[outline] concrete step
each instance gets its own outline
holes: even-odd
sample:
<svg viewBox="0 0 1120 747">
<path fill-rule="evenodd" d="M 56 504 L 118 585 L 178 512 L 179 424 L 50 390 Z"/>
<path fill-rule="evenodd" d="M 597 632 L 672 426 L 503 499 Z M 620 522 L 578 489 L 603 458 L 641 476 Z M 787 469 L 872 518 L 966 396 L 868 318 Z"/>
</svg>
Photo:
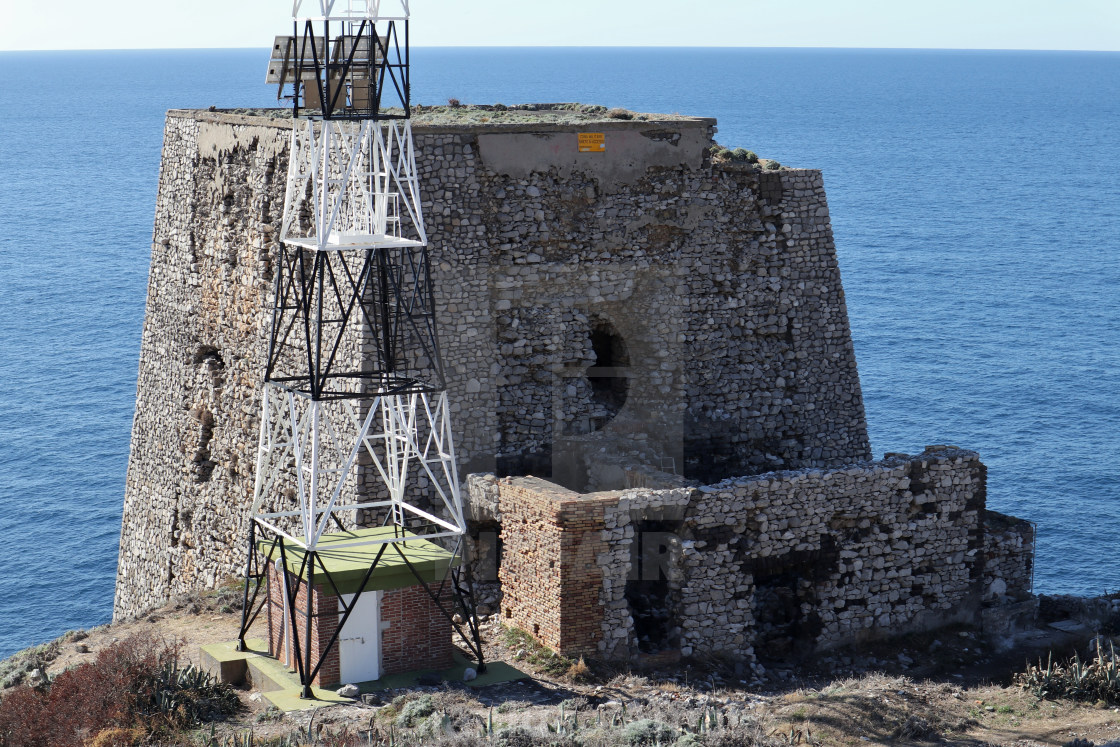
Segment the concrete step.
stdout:
<svg viewBox="0 0 1120 747">
<path fill-rule="evenodd" d="M 233 685 L 238 685 L 244 682 L 247 671 L 246 659 L 251 657 L 267 656 L 267 644 L 262 639 L 246 639 L 247 651 L 237 651 L 237 641 L 223 642 L 200 647 L 200 666 L 222 682 Z"/>
<path fill-rule="evenodd" d="M 262 693 L 266 693 L 282 690 L 299 690 L 300 686 L 298 675 L 290 670 L 283 664 L 275 659 L 265 656 L 251 656 L 246 660 L 249 678 L 254 689 Z"/>
<path fill-rule="evenodd" d="M 247 639 L 247 651 L 237 651 L 237 641 L 210 644 L 200 648 L 200 661 L 202 668 L 219 678 L 223 682 L 233 685 L 251 684 L 252 688 L 262 693 L 267 700 L 285 712 L 303 710 L 333 703 L 353 703 L 353 699 L 345 698 L 330 690 L 313 688 L 314 699 L 304 700 L 300 698 L 301 688 L 298 675 L 280 662 L 268 655 L 266 642 L 259 639 Z"/>
</svg>

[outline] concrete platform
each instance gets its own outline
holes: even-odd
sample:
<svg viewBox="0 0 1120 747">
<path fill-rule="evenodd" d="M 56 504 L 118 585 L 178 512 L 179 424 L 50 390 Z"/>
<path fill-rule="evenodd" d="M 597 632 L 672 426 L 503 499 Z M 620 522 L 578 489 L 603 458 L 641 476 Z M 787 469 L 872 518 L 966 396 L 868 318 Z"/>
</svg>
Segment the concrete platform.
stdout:
<svg viewBox="0 0 1120 747">
<path fill-rule="evenodd" d="M 298 674 L 268 654 L 266 642 L 260 639 L 247 639 L 248 651 L 236 651 L 236 641 L 210 644 L 200 648 L 201 667 L 224 682 L 233 685 L 249 684 L 280 710 L 286 712 L 305 710 L 328 705 L 355 703 L 354 699 L 339 696 L 334 690 L 312 687 L 314 699 L 300 699 L 301 689 Z M 422 677 L 428 681 L 436 677 L 445 682 L 462 682 L 465 670 L 474 664 L 456 653 L 454 666 L 445 670 L 424 670 L 383 676 L 380 680 L 356 683 L 362 694 L 418 686 Z M 526 679 L 528 675 L 503 662 L 487 663 L 487 671 L 467 684 L 471 688 L 482 688 L 490 685 Z"/>
<path fill-rule="evenodd" d="M 304 700 L 300 698 L 301 689 L 298 674 L 268 654 L 266 642 L 260 639 L 247 639 L 248 651 L 236 651 L 237 641 L 212 644 L 200 647 L 201 667 L 228 684 L 237 685 L 249 684 L 280 710 L 289 712 L 336 704 L 353 703 L 352 699 L 340 696 L 334 691 L 316 687 L 312 688 L 314 700 Z"/>
</svg>

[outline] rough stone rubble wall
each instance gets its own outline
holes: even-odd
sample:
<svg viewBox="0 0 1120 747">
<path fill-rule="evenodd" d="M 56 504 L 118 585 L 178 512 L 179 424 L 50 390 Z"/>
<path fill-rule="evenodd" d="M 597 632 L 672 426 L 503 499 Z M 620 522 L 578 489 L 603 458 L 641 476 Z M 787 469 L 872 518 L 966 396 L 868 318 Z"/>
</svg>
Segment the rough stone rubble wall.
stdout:
<svg viewBox="0 0 1120 747">
<path fill-rule="evenodd" d="M 604 539 L 607 550 L 597 559 L 603 577 L 600 604 L 604 611 L 603 626 L 603 639 L 600 644 L 600 655 L 605 658 L 619 660 L 631 658 L 639 652 L 633 614 L 626 596 L 627 580 L 643 576 L 643 569 L 634 567 L 633 543 L 639 540 L 634 526 L 643 521 L 680 522 L 694 497 L 694 490 L 682 488 L 659 490 L 630 490 L 622 492 L 616 502 L 606 507 L 604 521 Z M 685 569 L 682 563 L 682 534 L 670 543 L 671 550 L 666 569 L 670 588 L 678 600 L 685 578 Z M 730 576 L 725 576 L 726 583 L 736 585 Z"/>
<path fill-rule="evenodd" d="M 827 471 L 811 470 L 739 479 L 700 489 L 684 520 L 684 575 L 681 597 L 682 652 L 743 649 L 756 625 L 751 599 L 759 575 L 787 569 L 799 570 L 806 580 L 798 594 L 804 627 L 819 648 L 970 619 L 979 603 L 983 569 L 981 516 L 984 509 L 986 473 L 975 452 L 950 450 Z"/>
<path fill-rule="evenodd" d="M 167 120 L 157 202 L 146 313 L 124 505 L 114 615 L 133 615 L 178 593 L 214 585 L 234 570 L 243 556 L 247 513 L 253 489 L 259 409 L 257 386 L 263 369 L 266 331 L 262 323 L 270 290 L 270 255 L 275 227 L 281 212 L 286 159 L 282 130 L 249 126 L 234 127 L 170 115 Z"/>
<path fill-rule="evenodd" d="M 1035 538 L 1035 527 L 1031 522 L 988 510 L 984 518 L 986 578 L 985 599 L 998 599 L 1005 597 L 1022 600 L 1033 592 L 1033 581 Z"/>
<path fill-rule="evenodd" d="M 469 210 L 490 216 L 490 282 L 470 292 L 489 290 L 493 346 L 488 350 L 450 324 L 448 362 L 459 376 L 488 396 L 497 427 L 486 453 L 508 456 L 548 452 L 562 437 L 586 433 L 596 413 L 584 373 L 595 360 L 587 331 L 597 323 L 609 323 L 629 347 L 629 393 L 624 408 L 606 428 L 648 441 L 687 474 L 705 479 L 783 468 L 829 466 L 869 458 L 860 392 L 821 176 L 810 170 L 761 175 L 743 170 L 677 168 L 624 184 L 605 183 L 593 173 L 536 172 L 508 180 L 491 175 Z M 472 163 L 471 144 L 460 141 L 454 158 Z M 467 462 L 472 471 L 494 468 L 485 459 Z M 548 474 L 549 464 L 530 463 L 525 471 Z M 478 380 L 473 376 L 487 369 L 478 354 L 488 355 L 491 373 Z M 474 445 L 467 433 L 467 448 L 473 457 L 484 444 Z"/>
<path fill-rule="evenodd" d="M 863 409 L 821 176 L 814 171 L 765 172 L 707 163 L 711 121 L 681 122 L 608 122 L 594 127 L 607 132 L 608 153 L 584 158 L 575 154 L 576 127 L 545 126 L 506 133 L 483 127 L 438 130 L 416 125 L 417 158 L 432 256 L 438 320 L 463 471 L 492 470 L 501 460 L 525 467 L 525 455 L 548 455 L 553 444 L 602 424 L 586 375 L 593 358 L 589 328 L 602 323 L 617 331 L 629 348 L 628 398 L 604 429 L 639 442 L 658 439 L 655 451 L 673 459 L 676 469 L 711 479 L 778 468 L 831 467 L 870 457 Z M 270 297 L 285 184 L 289 129 L 282 121 L 202 112 L 172 112 L 167 121 L 122 529 L 115 612 L 119 618 L 240 571 L 253 476 Z"/>
<path fill-rule="evenodd" d="M 504 621 L 535 633 L 543 643 L 567 654 L 583 653 L 591 643 L 605 659 L 632 659 L 639 654 L 626 582 L 637 577 L 631 549 L 643 521 L 674 528 L 677 541 L 669 543 L 667 577 L 681 654 L 722 653 L 753 661 L 761 633 L 759 583 L 762 578 L 788 572 L 798 577 L 799 630 L 809 647 L 826 648 L 975 618 L 986 584 L 983 518 L 986 493 L 986 470 L 975 452 L 940 448 L 913 457 L 899 457 L 832 470 L 787 471 L 734 479 L 699 488 L 637 489 L 580 496 L 534 477 L 472 481 L 482 498 L 498 489 L 504 547 L 501 569 Z M 565 532 L 590 547 L 583 525 L 565 526 L 556 507 L 583 503 L 602 511 L 603 527 L 594 571 L 587 580 L 601 592 L 593 603 L 582 603 L 559 584 L 560 571 L 569 559 L 562 547 Z M 601 636 L 565 636 L 558 609 L 565 608 L 574 619 L 599 621 Z M 1010 554 L 998 572 L 1007 575 L 1024 556 Z"/>
</svg>

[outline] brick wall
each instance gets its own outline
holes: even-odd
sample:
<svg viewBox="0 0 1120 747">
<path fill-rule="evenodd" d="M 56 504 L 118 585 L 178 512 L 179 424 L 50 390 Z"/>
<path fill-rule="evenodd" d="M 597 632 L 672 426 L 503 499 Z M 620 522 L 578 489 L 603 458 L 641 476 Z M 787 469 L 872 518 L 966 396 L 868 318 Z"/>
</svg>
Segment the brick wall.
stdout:
<svg viewBox="0 0 1120 747">
<path fill-rule="evenodd" d="M 499 577 L 504 591 L 502 620 L 504 624 L 527 631 L 547 646 L 567 656 L 597 655 L 602 634 L 603 611 L 599 601 L 603 581 L 597 558 L 607 549 L 602 536 L 604 507 L 614 500 L 611 493 L 583 496 L 543 480 L 529 477 L 503 480 L 500 484 L 500 509 L 503 520 L 503 554 Z"/>
<path fill-rule="evenodd" d="M 387 674 L 430 669 L 446 669 L 453 664 L 452 624 L 434 602 L 424 587 L 417 585 L 384 592 L 381 606 L 381 618 L 383 626 L 381 655 L 383 673 Z M 441 601 L 445 609 L 451 609 L 451 596 L 449 588 Z"/>
<path fill-rule="evenodd" d="M 322 587 L 315 586 L 313 590 L 311 638 L 311 667 L 315 666 L 338 626 L 338 597 L 323 591 Z M 268 622 L 270 654 L 285 662 L 293 669 L 297 669 L 293 651 L 286 650 L 284 636 L 283 583 L 275 565 L 269 565 L 268 580 Z M 307 584 L 301 578 L 296 596 L 295 633 L 299 637 L 300 651 L 306 658 L 307 624 Z M 317 686 L 326 687 L 338 684 L 341 678 L 339 665 L 338 646 L 337 641 L 312 683 Z"/>
<path fill-rule="evenodd" d="M 609 498 L 590 499 L 580 496 L 573 500 L 561 501 L 557 509 L 557 516 L 562 532 L 558 562 L 560 577 L 561 594 L 559 599 L 560 617 L 559 651 L 567 656 L 592 656 L 598 654 L 598 645 L 604 633 L 602 622 L 603 612 L 599 602 L 604 578 L 597 560 L 607 549 L 603 538 L 605 502 L 614 502 Z"/>
<path fill-rule="evenodd" d="M 502 623 L 525 630 L 554 650 L 560 650 L 560 576 L 555 571 L 555 563 L 559 561 L 562 531 L 557 521 L 549 493 L 576 495 L 572 492 L 543 481 L 526 478 L 515 482 L 501 481 L 501 502 L 506 504 L 503 513 L 503 549 L 499 577 L 503 588 Z"/>
<path fill-rule="evenodd" d="M 381 670 L 383 675 L 430 669 L 445 669 L 453 665 L 452 625 L 421 585 L 383 592 L 380 612 L 382 625 L 381 640 Z M 270 654 L 296 669 L 293 653 L 285 649 L 283 626 L 284 616 L 282 582 L 273 564 L 269 569 L 267 619 Z M 338 625 L 339 617 L 337 597 L 316 586 L 314 590 L 311 642 L 312 666 L 317 662 L 322 648 L 326 646 Z M 339 647 L 337 641 L 313 683 L 324 688 L 341 682 Z M 306 583 L 301 581 L 296 599 L 297 634 L 302 648 L 306 637 Z M 446 609 L 451 609 L 451 595 L 448 589 L 442 601 Z"/>
</svg>

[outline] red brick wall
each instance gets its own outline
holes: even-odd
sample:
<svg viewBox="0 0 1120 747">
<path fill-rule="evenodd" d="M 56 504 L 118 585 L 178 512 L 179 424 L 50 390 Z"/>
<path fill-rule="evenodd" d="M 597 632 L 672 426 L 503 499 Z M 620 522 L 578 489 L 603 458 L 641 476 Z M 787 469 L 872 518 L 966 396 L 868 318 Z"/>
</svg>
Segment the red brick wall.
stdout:
<svg viewBox="0 0 1120 747">
<path fill-rule="evenodd" d="M 390 674 L 427 669 L 446 669 L 453 664 L 452 624 L 439 609 L 421 585 L 384 592 L 381 605 L 381 620 L 390 624 L 382 633 L 381 646 L 382 674 Z M 317 586 L 314 593 L 311 644 L 313 666 L 339 623 L 338 598 L 325 592 Z M 283 609 L 282 582 L 274 566 L 270 566 L 268 617 L 269 653 L 296 670 L 294 659 L 289 660 L 283 644 Z M 337 641 L 314 681 L 315 686 L 328 687 L 341 682 Z M 300 582 L 297 598 L 297 633 L 302 647 L 305 639 L 306 609 L 306 583 Z M 448 588 L 443 601 L 445 609 L 451 609 L 451 596 Z"/>
<path fill-rule="evenodd" d="M 322 650 L 329 642 L 338 624 L 338 598 L 325 592 L 317 585 L 313 592 L 312 607 L 311 656 L 312 668 L 318 662 Z M 283 622 L 284 618 L 282 581 L 274 565 L 270 565 L 268 582 L 269 596 L 268 613 L 269 653 L 295 669 L 294 648 L 291 652 L 284 650 Z M 341 682 L 337 641 L 312 683 L 317 686 L 327 687 Z M 306 657 L 307 584 L 301 580 L 297 591 L 295 621 L 302 654 Z"/>
<path fill-rule="evenodd" d="M 502 623 L 527 631 L 543 644 L 557 651 L 560 645 L 560 579 L 550 562 L 560 559 L 561 530 L 556 521 L 551 500 L 533 487 L 528 479 L 514 481 L 504 480 L 499 484 L 503 543 L 499 577 L 503 591 L 502 606 Z"/>
<path fill-rule="evenodd" d="M 596 656 L 599 651 L 598 645 L 603 636 L 603 613 L 601 598 L 603 580 L 601 568 L 597 564 L 597 556 L 608 548 L 602 537 L 605 523 L 605 505 L 603 501 L 585 499 L 562 502 L 559 511 L 559 518 L 562 529 L 560 573 L 561 579 L 560 630 L 559 652 L 566 656 Z"/>
<path fill-rule="evenodd" d="M 382 672 L 388 674 L 428 669 L 446 669 L 453 664 L 452 624 L 432 600 L 425 588 L 417 585 L 384 592 L 381 605 L 381 621 L 390 625 L 382 632 Z M 442 600 L 445 609 L 451 610 L 451 598 L 449 588 Z"/>
<path fill-rule="evenodd" d="M 605 502 L 615 502 L 614 498 L 589 498 L 540 479 L 528 477 L 501 480 L 499 486 L 503 549 L 499 575 L 503 590 L 503 623 L 529 632 L 541 643 L 566 656 L 596 655 L 602 635 L 603 612 L 600 600 L 602 575 L 595 558 L 606 549 L 602 536 Z"/>
</svg>

